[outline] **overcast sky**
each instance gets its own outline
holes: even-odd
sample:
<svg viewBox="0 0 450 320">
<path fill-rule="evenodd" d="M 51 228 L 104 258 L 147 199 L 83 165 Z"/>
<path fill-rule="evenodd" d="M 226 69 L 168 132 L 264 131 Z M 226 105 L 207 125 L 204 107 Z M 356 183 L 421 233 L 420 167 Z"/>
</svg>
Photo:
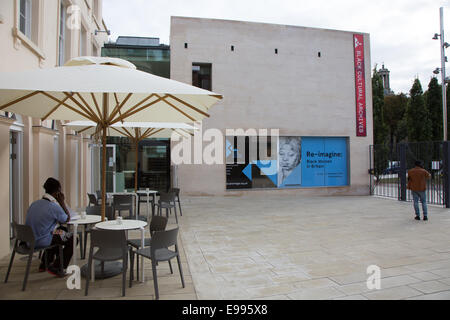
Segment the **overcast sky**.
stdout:
<svg viewBox="0 0 450 320">
<path fill-rule="evenodd" d="M 223 19 L 270 23 L 350 31 L 366 32 L 370 34 L 371 46 L 371 62 L 372 68 L 377 64 L 379 69 L 383 63 L 390 71 L 391 88 L 396 93 L 408 93 L 415 78 L 419 77 L 424 91 L 426 90 L 434 69 L 440 66 L 440 57 L 439 40 L 432 40 L 433 35 L 440 32 L 439 8 L 444 6 L 444 24 L 445 38 L 450 44 L 450 0 L 279 0 L 113 0 L 103 0 L 103 17 L 111 33 L 110 39 L 114 41 L 120 35 L 154 37 L 159 37 L 162 44 L 169 44 L 170 26 L 170 16 L 180 16 Z M 450 76 L 450 65 L 446 64 L 446 74 Z"/>
</svg>

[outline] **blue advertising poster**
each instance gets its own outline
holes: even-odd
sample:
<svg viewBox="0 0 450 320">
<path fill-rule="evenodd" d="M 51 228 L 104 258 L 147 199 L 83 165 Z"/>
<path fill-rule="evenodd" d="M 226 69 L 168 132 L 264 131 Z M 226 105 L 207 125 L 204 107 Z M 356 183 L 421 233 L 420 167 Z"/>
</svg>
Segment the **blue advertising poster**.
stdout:
<svg viewBox="0 0 450 320">
<path fill-rule="evenodd" d="M 348 177 L 347 142 L 347 138 L 333 137 L 302 137 L 302 186 L 306 187 L 323 186 L 343 186 L 348 185 Z"/>
<path fill-rule="evenodd" d="M 301 159 L 302 161 L 301 152 L 302 142 L 301 137 L 291 137 L 279 136 L 278 157 L 278 188 L 293 188 L 301 186 L 302 177 L 301 172 L 302 174 Z"/>
<path fill-rule="evenodd" d="M 267 141 L 248 137 L 239 137 L 243 140 L 239 143 L 237 137 L 226 137 L 226 151 L 227 165 L 226 177 L 227 189 L 289 188 L 310 187 L 348 186 L 348 138 L 342 137 L 313 137 L 279 136 L 276 150 L 270 151 L 270 156 L 265 153 L 273 147 Z M 252 155 L 249 151 L 253 149 L 259 151 L 266 150 L 261 154 Z M 268 148 L 262 148 L 266 143 Z"/>
</svg>

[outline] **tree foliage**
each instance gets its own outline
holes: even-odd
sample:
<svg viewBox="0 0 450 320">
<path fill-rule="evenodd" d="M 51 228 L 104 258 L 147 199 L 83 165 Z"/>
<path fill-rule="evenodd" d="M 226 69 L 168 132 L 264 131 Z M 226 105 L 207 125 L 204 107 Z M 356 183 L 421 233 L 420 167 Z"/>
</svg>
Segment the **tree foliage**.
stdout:
<svg viewBox="0 0 450 320">
<path fill-rule="evenodd" d="M 425 101 L 421 84 L 419 79 L 415 79 L 414 83 L 410 91 L 410 99 L 408 104 L 407 113 L 408 141 L 412 142 L 427 141 L 431 140 L 431 124 L 427 107 Z"/>
<path fill-rule="evenodd" d="M 406 112 L 408 100 L 407 96 L 402 93 L 397 95 L 389 95 L 384 98 L 384 119 L 386 124 L 388 128 L 389 142 L 391 146 L 392 146 L 406 138 L 408 132 L 405 132 L 405 128 L 402 124 L 402 120 L 404 119 Z"/>
<path fill-rule="evenodd" d="M 387 127 L 385 123 L 383 114 L 384 104 L 384 91 L 382 77 L 378 72 L 375 67 L 373 71 L 372 83 L 373 97 L 373 126 L 374 144 L 384 144 L 386 140 L 387 134 Z"/>
<path fill-rule="evenodd" d="M 438 83 L 437 77 L 433 77 L 430 81 L 428 87 L 425 97 L 426 105 L 429 113 L 429 117 L 431 125 L 431 141 L 442 141 L 443 137 L 443 123 L 442 100 L 442 87 Z"/>
</svg>

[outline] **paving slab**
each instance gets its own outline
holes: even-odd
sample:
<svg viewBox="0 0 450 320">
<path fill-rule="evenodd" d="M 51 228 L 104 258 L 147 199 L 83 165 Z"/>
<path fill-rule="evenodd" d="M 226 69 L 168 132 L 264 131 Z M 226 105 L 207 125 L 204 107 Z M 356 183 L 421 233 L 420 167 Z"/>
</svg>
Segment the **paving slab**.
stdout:
<svg viewBox="0 0 450 320">
<path fill-rule="evenodd" d="M 405 299 L 426 294 L 427 282 L 450 277 L 450 261 L 446 244 L 450 242 L 450 235 L 447 231 L 450 226 L 450 210 L 436 206 L 429 206 L 429 222 L 414 221 L 413 204 L 367 196 L 310 196 L 278 195 L 254 195 L 222 197 L 183 197 L 183 217 L 180 222 L 181 235 L 191 270 L 203 270 L 193 275 L 194 287 L 200 299 L 225 299 L 235 294 L 241 298 L 280 299 Z M 371 290 L 367 288 L 367 268 L 371 265 L 378 265 L 381 271 L 381 290 Z M 235 274 L 245 276 L 240 282 Z M 416 285 L 424 291 L 414 289 L 411 285 Z M 447 284 L 441 283 L 442 289 Z"/>
<path fill-rule="evenodd" d="M 181 260 L 187 286 L 182 289 L 176 263 L 172 275 L 166 263 L 161 263 L 158 267 L 161 299 L 239 300 L 248 299 L 281 299 L 285 300 L 316 299 L 450 299 L 450 210 L 436 206 L 429 206 L 429 222 L 414 220 L 412 204 L 398 201 L 367 196 L 314 196 L 280 195 L 275 189 L 273 195 L 248 194 L 244 196 L 214 197 L 181 197 L 184 215 L 179 217 Z M 131 289 L 127 288 L 127 297 L 121 298 L 121 276 L 97 281 L 90 286 L 89 296 L 85 297 L 83 291 L 67 289 L 65 285 L 66 278 L 58 279 L 46 273 L 37 273 L 38 259 L 33 260 L 27 291 L 20 292 L 26 262 L 17 258 L 8 284 L 0 283 L 0 299 L 41 299 L 44 293 L 47 298 L 58 299 L 123 299 L 154 300 L 154 292 L 150 260 L 145 261 L 145 284 L 134 282 Z M 370 289 L 366 286 L 369 275 L 366 268 L 372 265 L 380 266 L 381 278 L 381 290 Z M 10 256 L 0 259 L 0 278 L 4 278 Z M 170 216 L 169 228 L 175 225 L 175 218 Z M 86 260 L 80 260 L 80 265 L 86 264 Z M 137 232 L 133 237 L 140 237 Z"/>
</svg>

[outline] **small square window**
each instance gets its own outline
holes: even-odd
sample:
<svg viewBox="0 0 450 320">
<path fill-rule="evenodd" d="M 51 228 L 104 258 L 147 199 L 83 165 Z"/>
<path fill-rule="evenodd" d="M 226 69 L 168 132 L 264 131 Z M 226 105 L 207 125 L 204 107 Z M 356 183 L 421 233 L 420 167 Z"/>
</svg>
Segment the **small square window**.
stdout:
<svg viewBox="0 0 450 320">
<path fill-rule="evenodd" d="M 193 63 L 192 68 L 192 85 L 206 90 L 212 90 L 211 78 L 212 64 L 208 63 Z"/>
</svg>

